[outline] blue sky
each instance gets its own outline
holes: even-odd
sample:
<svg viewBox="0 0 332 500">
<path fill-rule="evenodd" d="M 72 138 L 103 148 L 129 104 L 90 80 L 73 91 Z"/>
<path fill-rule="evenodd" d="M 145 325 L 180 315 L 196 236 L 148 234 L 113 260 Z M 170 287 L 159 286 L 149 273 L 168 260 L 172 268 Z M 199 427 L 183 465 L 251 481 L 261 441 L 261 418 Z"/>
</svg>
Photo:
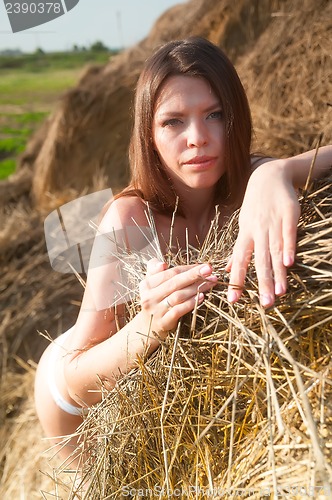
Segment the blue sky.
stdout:
<svg viewBox="0 0 332 500">
<path fill-rule="evenodd" d="M 19 49 L 25 52 L 33 52 L 39 47 L 46 51 L 69 50 L 75 45 L 82 46 L 89 46 L 98 39 L 106 45 L 113 48 L 122 46 L 127 47 L 135 44 L 147 35 L 156 19 L 171 6 L 180 3 L 185 3 L 185 0 L 81 0 L 73 9 L 62 16 L 38 27 L 17 33 L 12 33 L 10 25 L 5 8 L 4 2 L 0 0 L 0 51 L 6 49 Z"/>
</svg>

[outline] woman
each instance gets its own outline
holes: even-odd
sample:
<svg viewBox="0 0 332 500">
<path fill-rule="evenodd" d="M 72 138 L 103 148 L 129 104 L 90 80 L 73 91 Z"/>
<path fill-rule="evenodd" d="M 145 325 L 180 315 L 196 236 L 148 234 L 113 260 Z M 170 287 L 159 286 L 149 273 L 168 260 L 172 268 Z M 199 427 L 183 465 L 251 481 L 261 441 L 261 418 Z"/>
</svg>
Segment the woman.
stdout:
<svg viewBox="0 0 332 500">
<path fill-rule="evenodd" d="M 147 62 L 138 82 L 136 94 L 134 127 L 130 146 L 131 184 L 106 208 L 98 230 L 100 236 L 122 231 L 128 247 L 128 235 L 133 228 L 147 228 L 147 206 L 152 213 L 162 253 L 166 253 L 170 239 L 183 249 L 188 241 L 193 247 L 204 240 L 215 213 L 215 206 L 219 205 L 221 225 L 241 205 L 239 234 L 227 269 L 230 273 L 229 302 L 239 300 L 248 264 L 254 251 L 261 303 L 265 307 L 273 304 L 275 296 L 286 293 L 286 270 L 294 261 L 297 223 L 300 211 L 295 190 L 306 182 L 314 151 L 285 160 L 264 159 L 250 156 L 252 126 L 249 107 L 243 87 L 232 64 L 218 48 L 206 40 L 197 37 L 169 43 L 158 50 Z M 111 285 L 119 281 L 115 264 L 104 262 L 90 267 L 81 308 L 75 326 L 47 348 L 38 365 L 35 394 L 37 412 L 46 435 L 52 437 L 69 435 L 75 432 L 82 419 L 83 408 L 98 403 L 102 397 L 98 388 L 101 379 L 109 388 L 114 387 L 116 380 L 134 366 L 137 357 L 155 350 L 182 316 L 204 301 L 204 293 L 214 286 L 217 280 L 210 265 L 206 263 L 169 267 L 160 256 L 148 262 L 146 276 L 139 286 L 141 309 L 129 322 L 121 314 L 123 306 L 112 295 L 114 291 Z M 328 146 L 320 149 L 315 166 L 314 176 L 320 176 L 332 164 L 332 148 Z M 59 451 L 65 459 L 75 450 L 76 440 L 74 436 Z M 103 245 L 96 240 L 91 260 L 107 255 Z M 171 220 L 177 200 L 179 205 L 172 225 Z M 74 466 L 78 463 L 73 454 Z"/>
</svg>

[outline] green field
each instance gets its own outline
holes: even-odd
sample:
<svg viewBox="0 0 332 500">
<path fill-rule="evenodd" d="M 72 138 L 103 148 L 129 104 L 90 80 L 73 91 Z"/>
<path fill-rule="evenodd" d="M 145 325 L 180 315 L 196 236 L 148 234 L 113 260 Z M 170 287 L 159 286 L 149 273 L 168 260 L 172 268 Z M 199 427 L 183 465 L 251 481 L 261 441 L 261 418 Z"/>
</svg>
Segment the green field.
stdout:
<svg viewBox="0 0 332 500">
<path fill-rule="evenodd" d="M 61 94 L 75 85 L 87 64 L 103 64 L 108 61 L 113 52 L 85 50 L 61 53 L 45 53 L 41 51 L 34 54 L 25 54 L 18 56 L 0 56 L 0 180 L 5 178 L 15 171 L 17 160 L 19 156 L 24 150 L 28 140 L 41 123 L 54 108 Z"/>
</svg>

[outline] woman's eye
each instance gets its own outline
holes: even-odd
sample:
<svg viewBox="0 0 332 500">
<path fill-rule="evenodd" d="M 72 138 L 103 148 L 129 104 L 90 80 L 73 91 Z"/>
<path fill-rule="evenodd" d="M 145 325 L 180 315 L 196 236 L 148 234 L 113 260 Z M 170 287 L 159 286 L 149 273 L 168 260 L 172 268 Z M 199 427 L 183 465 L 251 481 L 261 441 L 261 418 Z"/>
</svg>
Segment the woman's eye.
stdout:
<svg viewBox="0 0 332 500">
<path fill-rule="evenodd" d="M 222 111 L 217 111 L 210 113 L 211 114 L 207 117 L 209 118 L 214 119 L 221 119 L 222 117 Z"/>
<path fill-rule="evenodd" d="M 164 127 L 173 127 L 180 124 L 182 122 L 178 119 L 174 118 L 173 119 L 169 119 L 164 121 L 162 125 Z"/>
</svg>

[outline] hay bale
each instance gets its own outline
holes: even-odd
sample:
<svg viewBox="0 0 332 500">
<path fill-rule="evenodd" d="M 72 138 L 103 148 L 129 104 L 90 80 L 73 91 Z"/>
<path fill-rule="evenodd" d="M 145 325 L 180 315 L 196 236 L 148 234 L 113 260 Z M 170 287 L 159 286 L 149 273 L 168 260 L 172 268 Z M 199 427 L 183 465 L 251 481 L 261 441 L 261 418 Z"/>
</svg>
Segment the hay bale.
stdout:
<svg viewBox="0 0 332 500">
<path fill-rule="evenodd" d="M 332 3 L 328 1 L 313 2 L 306 0 L 302 2 L 289 2 L 274 14 L 267 30 L 265 30 L 257 41 L 254 48 L 237 62 L 237 68 L 246 89 L 251 106 L 255 128 L 257 149 L 273 155 L 289 155 L 290 151 L 302 152 L 315 146 L 318 135 L 323 133 L 325 144 L 332 143 L 331 97 L 332 89 L 331 69 L 332 61 Z"/>
<path fill-rule="evenodd" d="M 11 175 L 8 179 L 0 181 L 0 203 L 1 207 L 9 204 L 10 203 L 16 203 L 21 200 L 24 196 L 28 196 L 30 192 L 32 183 L 32 175 L 31 171 L 27 168 L 21 168 L 16 172 Z"/>
<path fill-rule="evenodd" d="M 137 368 L 120 381 L 112 392 L 102 388 L 103 401 L 92 409 L 79 430 L 82 449 L 89 450 L 90 457 L 85 466 L 85 472 L 90 482 L 85 498 L 94 499 L 131 497 L 151 498 L 163 489 L 162 499 L 174 496 L 193 498 L 225 498 L 291 495 L 286 498 L 302 498 L 305 493 L 314 492 L 316 498 L 330 498 L 332 483 L 331 451 L 332 417 L 331 335 L 332 331 L 332 273 L 331 266 L 332 244 L 332 178 L 317 183 L 315 190 L 302 197 L 302 214 L 299 224 L 296 262 L 289 271 L 289 290 L 287 295 L 278 299 L 274 307 L 264 311 L 259 304 L 255 268 L 250 268 L 243 297 L 237 305 L 227 303 L 225 283 L 216 287 L 200 307 L 181 321 L 178 327 L 147 362 L 140 360 Z M 198 255 L 192 255 L 193 261 L 203 261 L 208 257 L 224 282 L 223 269 L 236 233 L 237 217 L 218 234 L 213 228 Z M 140 307 L 135 303 L 130 306 L 130 314 L 134 314 Z M 181 262 L 181 257 L 176 255 L 173 262 Z M 133 276 L 137 276 L 138 270 L 133 268 Z"/>
<path fill-rule="evenodd" d="M 30 359 L 37 361 L 48 343 L 42 336 L 38 334 L 38 330 L 50 330 L 52 338 L 62 332 L 72 324 L 77 316 L 79 303 L 82 293 L 82 288 L 75 276 L 61 273 L 50 273 L 50 265 L 45 245 L 42 220 L 41 216 L 23 203 L 0 211 L 0 263 L 2 270 L 1 288 L 0 331 L 0 369 L 2 373 L 17 366 L 14 360 L 16 355 L 26 360 Z"/>
</svg>

